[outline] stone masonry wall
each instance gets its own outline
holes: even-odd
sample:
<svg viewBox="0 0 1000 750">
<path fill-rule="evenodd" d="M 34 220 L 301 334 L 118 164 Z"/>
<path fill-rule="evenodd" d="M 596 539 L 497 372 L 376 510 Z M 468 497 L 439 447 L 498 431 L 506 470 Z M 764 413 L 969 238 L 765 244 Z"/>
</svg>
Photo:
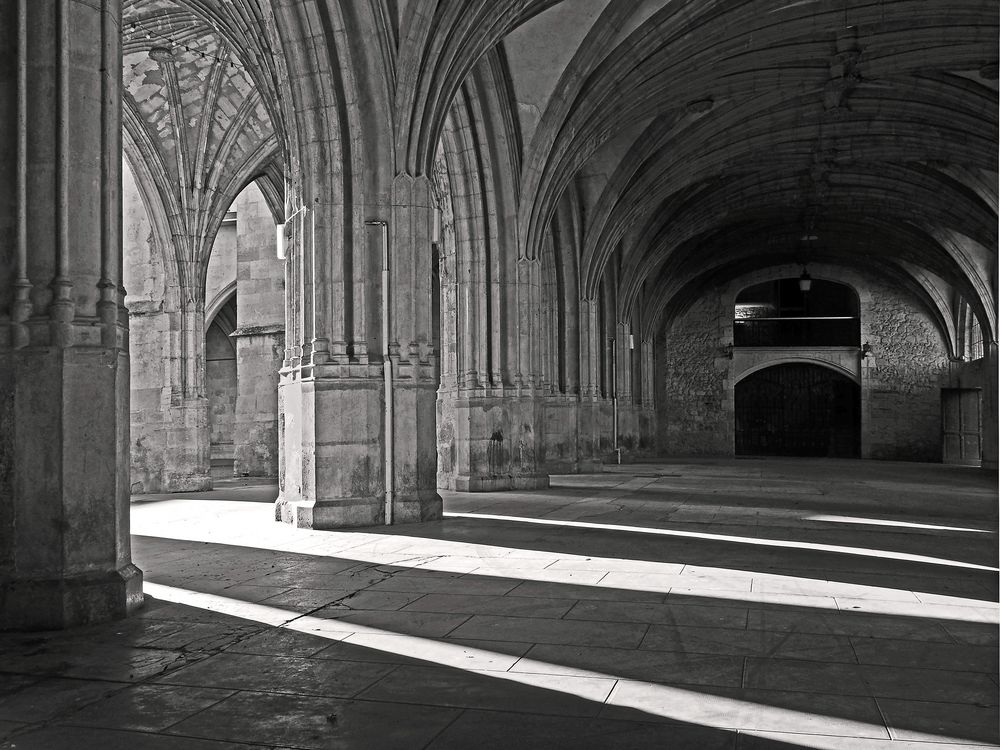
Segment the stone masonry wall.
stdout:
<svg viewBox="0 0 1000 750">
<path fill-rule="evenodd" d="M 896 287 L 853 271 L 831 269 L 828 278 L 850 284 L 860 293 L 863 342 L 871 343 L 872 353 L 861 362 L 862 456 L 878 459 L 926 461 L 941 461 L 940 388 L 948 383 L 949 365 L 946 346 L 935 324 L 915 298 Z M 703 296 L 675 321 L 665 334 L 661 398 L 658 407 L 658 448 L 663 454 L 681 456 L 734 455 L 733 360 L 724 354 L 724 346 L 732 341 L 732 299 L 739 288 L 764 279 L 738 280 L 731 288 Z"/>
<path fill-rule="evenodd" d="M 241 194 L 235 204 L 237 215 L 237 287 L 238 327 L 231 337 L 235 340 L 238 393 L 235 406 L 234 476 L 276 476 L 278 472 L 278 375 L 284 355 L 284 262 L 277 258 L 274 220 L 259 189 L 251 183 Z"/>
<path fill-rule="evenodd" d="M 237 394 L 237 379 L 236 354 L 232 343 L 218 325 L 212 325 L 206 334 L 206 390 L 209 400 L 209 427 L 213 461 L 231 461 L 233 452 L 235 413 Z"/>
<path fill-rule="evenodd" d="M 720 357 L 722 330 L 727 314 L 723 308 L 720 294 L 702 296 L 666 333 L 663 361 L 665 366 L 663 399 L 658 408 L 659 451 L 668 455 L 686 456 L 731 455 L 733 451 L 732 415 L 722 408 L 726 398 L 726 379 L 730 361 Z"/>
<path fill-rule="evenodd" d="M 130 311 L 132 492 L 152 492 L 207 489 L 208 451 L 198 452 L 191 445 L 211 442 L 216 476 L 247 475 L 272 476 L 277 475 L 277 375 L 283 355 L 284 305 L 284 269 L 275 252 L 275 223 L 258 188 L 251 183 L 233 205 L 238 219 L 224 223 L 215 242 L 206 275 L 205 301 L 207 337 L 224 336 L 214 347 L 210 341 L 202 361 L 208 413 L 195 403 L 179 401 L 179 345 L 177 288 L 171 288 L 162 260 L 169 249 L 158 247 L 135 181 L 126 166 L 123 181 L 123 213 L 126 301 Z M 238 327 L 231 335 L 212 330 L 212 320 L 223 304 L 230 303 L 236 291 L 236 308 L 228 315 Z M 195 467 L 204 478 L 196 481 L 186 475 Z"/>
<path fill-rule="evenodd" d="M 877 459 L 941 461 L 941 386 L 947 378 L 949 363 L 942 337 L 928 316 L 897 289 L 876 282 L 869 286 L 870 298 L 866 321 L 873 353 L 863 361 L 862 385 L 868 396 L 867 438 L 871 457 Z"/>
<path fill-rule="evenodd" d="M 128 164 L 123 162 L 123 219 L 124 283 L 127 293 L 125 302 L 129 310 L 130 344 L 130 395 L 131 485 L 134 492 L 157 491 L 171 483 L 175 468 L 167 465 L 168 428 L 172 420 L 171 343 L 172 329 L 162 248 L 157 247 L 150 221 Z"/>
</svg>

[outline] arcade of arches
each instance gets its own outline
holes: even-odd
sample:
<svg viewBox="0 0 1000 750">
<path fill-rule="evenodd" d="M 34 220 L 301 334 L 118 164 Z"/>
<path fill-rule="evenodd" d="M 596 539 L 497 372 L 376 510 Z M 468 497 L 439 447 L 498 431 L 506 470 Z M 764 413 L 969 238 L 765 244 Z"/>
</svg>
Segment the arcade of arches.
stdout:
<svg viewBox="0 0 1000 750">
<path fill-rule="evenodd" d="M 129 555 L 129 493 L 204 490 L 221 477 L 278 476 L 277 520 L 313 529 L 424 521 L 441 515 L 439 490 L 478 491 L 545 488 L 551 475 L 593 471 L 620 458 L 781 453 L 997 465 L 997 5 L 995 0 L 840 0 L 833 2 L 662 0 L 56 0 L 0 3 L 0 625 L 55 628 L 125 614 L 142 601 L 141 575 Z"/>
</svg>

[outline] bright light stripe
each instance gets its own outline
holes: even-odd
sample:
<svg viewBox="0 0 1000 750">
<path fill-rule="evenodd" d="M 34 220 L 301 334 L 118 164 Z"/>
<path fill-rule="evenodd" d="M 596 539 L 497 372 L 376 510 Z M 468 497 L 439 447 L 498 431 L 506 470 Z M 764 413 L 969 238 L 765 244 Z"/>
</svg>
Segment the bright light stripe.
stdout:
<svg viewBox="0 0 1000 750">
<path fill-rule="evenodd" d="M 916 523 L 912 522 L 854 517 L 827 515 L 817 515 L 804 517 L 804 520 L 837 523 L 843 523 L 865 525 L 886 526 L 904 528 L 951 531 L 962 532 L 991 534 L 996 532 L 991 530 Z"/>
<path fill-rule="evenodd" d="M 507 566 L 511 559 L 526 551 L 466 542 L 428 540 L 436 546 L 427 555 L 417 555 L 411 550 L 396 551 L 403 537 L 349 533 L 387 543 L 387 551 L 372 549 L 367 541 L 358 541 L 360 549 L 339 547 L 324 550 L 260 536 L 252 539 L 225 539 L 225 544 L 321 557 L 329 557 L 411 570 L 456 574 L 455 585 L 460 586 L 461 576 L 503 578 L 518 581 L 558 584 L 669 594 L 669 603 L 699 604 L 677 599 L 719 599 L 735 605 L 745 602 L 782 607 L 786 606 L 979 623 L 1000 623 L 1000 607 L 988 600 L 786 575 L 674 563 L 574 555 L 556 552 L 523 560 L 524 564 L 542 563 L 532 568 Z M 209 529 L 199 526 L 187 535 L 156 534 L 157 538 L 222 543 Z M 296 530 L 302 535 L 337 535 L 341 532 Z M 424 539 L 406 537 L 409 545 L 422 546 Z M 718 585 L 720 579 L 731 580 L 732 585 Z M 571 575 L 592 576 L 591 580 Z"/>
<path fill-rule="evenodd" d="M 465 518 L 487 520 L 494 520 L 564 527 L 626 532 L 736 543 L 760 546 L 817 551 L 937 565 L 960 568 L 998 572 L 998 568 L 964 562 L 913 554 L 815 543 L 753 538 L 698 532 L 619 525 L 521 517 L 489 514 L 445 512 L 444 517 Z"/>
<path fill-rule="evenodd" d="M 816 592 L 808 595 L 730 591 L 726 590 L 698 590 L 695 583 L 691 590 L 678 587 L 672 588 L 666 604 L 677 603 L 672 597 L 696 597 L 701 599 L 714 598 L 722 600 L 732 607 L 743 601 L 771 606 L 822 609 L 852 613 L 888 615 L 894 616 L 1000 625 L 1000 606 L 977 600 L 942 596 L 943 602 L 902 601 L 873 598 L 860 598 L 842 594 L 824 593 L 823 581 L 817 581 Z"/>
<path fill-rule="evenodd" d="M 889 734 L 883 725 L 831 717 L 714 695 L 708 693 L 613 676 L 603 673 L 573 668 L 571 677 L 566 677 L 566 668 L 540 661 L 522 658 L 514 666 L 530 671 L 518 672 L 470 668 L 470 662 L 488 664 L 509 661 L 510 655 L 414 636 L 407 636 L 368 626 L 314 617 L 265 605 L 245 602 L 226 597 L 152 583 L 144 583 L 144 591 L 160 599 L 341 642 L 353 635 L 371 636 L 364 647 L 527 686 L 577 696 L 583 699 L 635 710 L 686 723 L 756 735 L 776 731 L 822 733 L 826 721 L 842 736 L 850 736 L 889 739 Z M 817 745 L 801 745 L 805 747 L 826 747 Z"/>
</svg>

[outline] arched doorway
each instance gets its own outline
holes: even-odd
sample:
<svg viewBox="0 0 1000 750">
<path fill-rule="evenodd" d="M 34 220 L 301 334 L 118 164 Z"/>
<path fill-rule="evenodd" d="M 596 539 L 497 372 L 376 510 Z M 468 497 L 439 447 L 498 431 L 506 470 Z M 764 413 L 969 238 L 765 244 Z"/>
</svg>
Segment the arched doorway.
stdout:
<svg viewBox="0 0 1000 750">
<path fill-rule="evenodd" d="M 736 455 L 824 456 L 829 457 L 858 457 L 860 453 L 860 387 L 852 379 L 829 368 L 809 363 L 787 363 L 765 368 L 749 375 L 735 385 L 735 421 Z"/>
<path fill-rule="evenodd" d="M 235 344 L 230 335 L 237 327 L 236 296 L 234 292 L 228 300 L 217 312 L 206 329 L 205 361 L 206 367 L 206 389 L 208 397 L 208 422 L 211 445 L 211 471 L 214 479 L 233 477 L 234 453 L 234 431 L 237 390 L 237 365 Z"/>
</svg>

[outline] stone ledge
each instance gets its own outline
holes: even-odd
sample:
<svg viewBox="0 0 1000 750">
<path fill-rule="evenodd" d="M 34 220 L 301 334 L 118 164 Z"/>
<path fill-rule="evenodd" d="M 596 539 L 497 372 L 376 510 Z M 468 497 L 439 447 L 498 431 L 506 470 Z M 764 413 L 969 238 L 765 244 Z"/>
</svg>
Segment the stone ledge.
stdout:
<svg viewBox="0 0 1000 750">
<path fill-rule="evenodd" d="M 513 490 L 540 489 L 547 489 L 550 484 L 548 474 L 533 474 L 528 475 L 471 476 L 467 475 L 460 475 L 455 477 L 455 491 L 462 492 L 489 492 Z"/>
<path fill-rule="evenodd" d="M 275 520 L 290 524 L 298 528 L 325 530 L 385 525 L 385 498 L 381 495 L 321 500 L 287 499 L 280 495 L 275 502 Z M 442 517 L 442 499 L 434 490 L 413 495 L 396 496 L 393 501 L 393 524 L 404 524 L 438 520 Z"/>
<path fill-rule="evenodd" d="M 239 327 L 229 334 L 229 337 L 234 338 L 271 335 L 281 334 L 283 336 L 285 332 L 284 324 L 272 324 L 270 325 L 251 326 Z"/>
</svg>

